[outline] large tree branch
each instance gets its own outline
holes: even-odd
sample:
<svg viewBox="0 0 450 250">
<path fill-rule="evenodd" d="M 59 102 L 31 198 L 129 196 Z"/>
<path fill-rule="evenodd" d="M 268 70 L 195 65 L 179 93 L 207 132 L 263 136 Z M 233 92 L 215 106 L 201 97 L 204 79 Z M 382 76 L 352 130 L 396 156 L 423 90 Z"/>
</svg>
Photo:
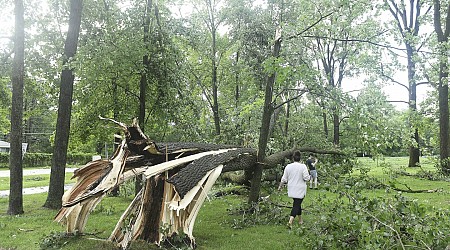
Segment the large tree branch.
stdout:
<svg viewBox="0 0 450 250">
<path fill-rule="evenodd" d="M 294 148 L 287 150 L 278 152 L 266 157 L 262 163 L 266 168 L 269 168 L 281 163 L 284 159 L 291 157 L 293 153 L 297 150 L 304 153 L 305 152 L 320 154 L 346 155 L 343 152 L 334 150 L 325 150 L 308 147 L 302 147 L 300 148 Z"/>
<path fill-rule="evenodd" d="M 422 82 L 416 83 L 416 86 L 423 85 L 432 84 L 428 81 L 426 81 Z"/>
<path fill-rule="evenodd" d="M 386 78 L 390 80 L 390 81 L 399 85 L 403 87 L 407 90 L 409 91 L 409 86 L 406 85 L 396 80 L 390 76 L 385 74 L 384 72 L 384 68 L 382 63 L 380 68 L 381 70 L 381 75 Z"/>
<path fill-rule="evenodd" d="M 390 12 L 396 21 L 397 26 L 399 30 L 403 37 L 405 36 L 404 31 L 404 29 L 401 24 L 403 24 L 402 23 L 399 18 L 399 15 L 401 15 L 401 11 L 399 9 L 397 5 L 393 0 L 388 0 L 390 1 L 386 1 L 387 6 L 388 4 L 389 10 Z"/>
<path fill-rule="evenodd" d="M 406 51 L 406 49 L 395 47 L 390 45 L 382 44 L 368 40 L 363 39 L 351 38 L 346 39 L 329 37 L 324 36 L 308 35 L 304 35 L 301 37 L 308 38 L 325 39 L 342 42 L 355 42 L 366 43 L 374 45 L 380 47 L 396 50 L 402 51 Z"/>
<path fill-rule="evenodd" d="M 389 100 L 386 102 L 393 103 L 402 103 L 409 104 L 409 102 L 407 101 L 401 101 L 391 100 L 393 101 Z"/>
<path fill-rule="evenodd" d="M 312 28 L 319 23 L 324 19 L 329 16 L 330 16 L 335 12 L 331 12 L 325 15 L 326 16 L 321 16 L 318 20 L 306 28 L 302 31 L 293 35 L 287 37 L 286 40 L 290 40 L 291 39 L 300 37 L 303 34 Z"/>
<path fill-rule="evenodd" d="M 295 90 L 301 92 L 294 97 L 290 98 L 275 106 L 274 105 L 274 110 L 279 108 L 285 104 L 292 101 L 297 99 L 301 97 L 301 96 L 307 92 L 307 90 L 305 89 L 286 89 L 281 92 L 281 93 L 276 95 L 274 99 L 274 102 L 278 96 L 282 93 L 288 90 Z"/>
</svg>

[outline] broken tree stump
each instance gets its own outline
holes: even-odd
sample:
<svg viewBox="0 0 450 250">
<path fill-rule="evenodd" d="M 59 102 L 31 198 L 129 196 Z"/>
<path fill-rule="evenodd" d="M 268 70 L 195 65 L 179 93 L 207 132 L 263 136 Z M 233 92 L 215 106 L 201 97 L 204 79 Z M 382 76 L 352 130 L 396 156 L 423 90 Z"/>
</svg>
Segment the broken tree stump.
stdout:
<svg viewBox="0 0 450 250">
<path fill-rule="evenodd" d="M 197 214 L 209 191 L 220 174 L 224 171 L 238 168 L 242 169 L 243 165 L 254 164 L 256 160 L 256 153 L 254 149 L 243 148 L 227 145 L 192 143 L 159 143 L 149 140 L 141 131 L 136 122 L 129 126 L 116 122 L 124 131 L 125 137 L 115 153 L 111 160 L 101 160 L 90 162 L 75 172 L 73 178 L 77 178 L 76 184 L 63 195 L 63 206 L 56 216 L 55 220 L 66 225 L 66 233 L 83 233 L 89 214 L 95 207 L 108 193 L 121 184 L 139 174 L 143 175 L 147 181 L 143 188 L 135 198 L 119 220 L 109 239 L 125 249 L 129 246 L 132 240 L 141 239 L 159 244 L 167 237 L 177 234 L 183 233 L 190 239 L 191 246 L 195 246 L 195 240 L 193 236 L 193 228 Z M 160 231 L 164 226 L 165 232 Z"/>
<path fill-rule="evenodd" d="M 182 233 L 188 237 L 192 247 L 196 246 L 193 234 L 193 229 L 197 215 L 208 193 L 221 173 L 249 169 L 256 164 L 256 149 L 238 147 L 231 145 L 223 145 L 199 143 L 161 143 L 153 141 L 143 134 L 136 121 L 130 126 L 106 118 L 116 124 L 124 131 L 124 137 L 121 143 L 110 160 L 100 160 L 90 162 L 74 172 L 73 178 L 77 178 L 76 184 L 64 194 L 62 202 L 63 206 L 55 217 L 55 221 L 66 224 L 66 232 L 72 234 L 83 233 L 89 215 L 99 202 L 110 192 L 126 181 L 142 174 L 147 181 L 118 221 L 108 240 L 114 242 L 123 249 L 127 249 L 132 240 L 142 239 L 159 245 L 166 239 Z M 267 157 L 262 164 L 267 168 L 280 163 L 282 159 L 290 156 L 294 149 L 273 154 Z"/>
</svg>

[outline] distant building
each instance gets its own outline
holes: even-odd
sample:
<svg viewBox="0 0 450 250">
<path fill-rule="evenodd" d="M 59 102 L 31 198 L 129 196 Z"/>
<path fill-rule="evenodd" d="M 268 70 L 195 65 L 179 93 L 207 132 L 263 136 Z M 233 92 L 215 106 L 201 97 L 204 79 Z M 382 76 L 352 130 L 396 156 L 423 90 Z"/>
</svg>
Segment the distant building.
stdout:
<svg viewBox="0 0 450 250">
<path fill-rule="evenodd" d="M 4 153 L 7 152 L 5 153 L 9 152 L 10 147 L 10 143 L 4 141 L 0 141 L 0 153 Z"/>
<path fill-rule="evenodd" d="M 0 153 L 9 153 L 10 149 L 10 143 L 3 141 L 0 140 Z M 22 143 L 22 153 L 25 154 L 27 150 L 28 143 Z"/>
</svg>

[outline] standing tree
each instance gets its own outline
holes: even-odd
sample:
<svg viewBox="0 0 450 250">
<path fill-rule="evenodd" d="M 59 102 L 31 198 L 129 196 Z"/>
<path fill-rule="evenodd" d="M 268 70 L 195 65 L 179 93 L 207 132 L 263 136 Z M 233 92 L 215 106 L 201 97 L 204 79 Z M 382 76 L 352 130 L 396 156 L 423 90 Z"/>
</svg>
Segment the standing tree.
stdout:
<svg viewBox="0 0 450 250">
<path fill-rule="evenodd" d="M 440 131 L 439 135 L 440 139 L 440 158 L 442 171 L 447 174 L 450 174 L 450 168 L 448 160 L 449 156 L 449 119 L 448 86 L 449 67 L 448 60 L 448 45 L 450 30 L 450 3 L 448 3 L 447 8 L 442 10 L 446 13 L 445 19 L 441 19 L 441 5 L 439 0 L 434 0 L 434 29 L 437 36 L 438 43 L 439 73 L 438 85 L 439 99 L 439 117 Z M 445 29 L 443 32 L 442 25 L 445 21 Z"/>
<path fill-rule="evenodd" d="M 150 32 L 150 28 L 152 0 L 147 0 L 145 5 L 143 31 L 144 32 L 143 37 L 143 41 L 145 50 L 144 54 L 142 58 L 143 68 L 140 74 L 139 95 L 139 103 L 138 120 L 141 128 L 144 133 L 145 131 L 145 127 L 146 105 L 146 96 L 148 81 L 148 76 L 150 69 L 150 64 L 148 51 L 149 47 Z M 143 184 L 142 181 L 142 175 L 137 175 L 135 183 L 135 194 L 137 195 L 141 189 Z"/>
<path fill-rule="evenodd" d="M 67 153 L 69 137 L 71 116 L 73 93 L 73 86 L 74 78 L 72 62 L 76 53 L 81 22 L 83 0 L 71 0 L 70 4 L 69 25 L 66 39 L 64 49 L 63 67 L 61 75 L 61 81 L 59 99 L 59 105 L 56 129 L 55 142 L 53 153 L 49 189 L 48 195 L 44 207 L 55 209 L 59 209 L 62 204 L 62 198 L 64 191 L 65 167 L 67 160 Z"/>
<path fill-rule="evenodd" d="M 405 4 L 402 0 L 400 4 L 393 0 L 385 0 L 385 4 L 387 5 L 389 10 L 395 21 L 394 21 L 403 42 L 406 48 L 407 63 L 408 85 L 400 84 L 408 90 L 409 94 L 409 110 L 413 115 L 417 110 L 417 86 L 422 83 L 418 83 L 417 78 L 418 78 L 416 66 L 417 60 L 417 54 L 422 46 L 420 43 L 419 28 L 420 28 L 423 16 L 427 15 L 431 8 L 431 6 L 428 7 L 422 15 L 424 1 L 418 0 L 411 0 L 409 5 Z M 410 125 L 413 132 L 412 139 L 413 141 L 409 149 L 409 167 L 416 167 L 419 163 L 420 152 L 419 145 L 419 134 L 417 126 Z"/>
<path fill-rule="evenodd" d="M 335 146 L 339 146 L 342 132 L 340 127 L 345 117 L 345 100 L 346 94 L 343 90 L 343 83 L 350 81 L 350 77 L 358 74 L 362 69 L 357 64 L 366 57 L 368 46 L 361 41 L 368 41 L 375 42 L 380 36 L 379 28 L 373 20 L 367 17 L 367 7 L 371 6 L 371 1 L 359 1 L 356 3 L 349 2 L 344 4 L 340 1 L 325 1 L 324 6 L 330 5 L 331 11 L 339 11 L 340 15 L 332 15 L 328 17 L 319 25 L 317 25 L 308 37 L 313 40 L 306 40 L 305 46 L 309 48 L 316 61 L 315 63 L 319 72 L 317 79 L 318 83 L 308 84 L 310 91 L 317 103 L 324 110 L 323 117 L 323 125 L 324 135 L 328 138 L 328 114 L 331 118 L 333 136 L 332 141 Z M 324 7 L 319 10 L 323 11 Z"/>
<path fill-rule="evenodd" d="M 211 108 L 212 108 L 215 126 L 215 131 L 216 135 L 220 135 L 220 118 L 219 114 L 218 93 L 218 89 L 217 70 L 218 66 L 217 51 L 217 38 L 216 40 L 218 26 L 220 25 L 221 21 L 217 16 L 217 9 L 216 1 L 212 0 L 205 1 L 207 10 L 207 17 L 204 21 L 207 26 L 211 36 L 211 52 L 210 56 L 211 62 L 211 76 L 212 96 L 213 102 Z"/>
<path fill-rule="evenodd" d="M 23 104 L 24 74 L 24 38 L 25 34 L 24 29 L 24 5 L 23 0 L 15 0 L 15 27 L 14 50 L 14 57 L 12 75 L 11 79 L 12 83 L 12 99 L 11 118 L 10 159 L 9 163 L 10 169 L 10 188 L 9 207 L 7 213 L 11 215 L 23 214 L 23 196 L 22 191 L 23 187 L 22 183 L 23 179 L 22 160 L 22 148 Z"/>
<path fill-rule="evenodd" d="M 259 198 L 261 180 L 263 167 L 262 164 L 257 164 L 262 163 L 265 158 L 266 154 L 267 143 L 269 138 L 269 134 L 270 120 L 274 110 L 273 103 L 273 89 L 275 82 L 276 76 L 276 72 L 273 70 L 267 78 L 266 83 L 264 104 L 259 137 L 258 146 L 257 162 L 253 167 L 253 173 L 251 183 L 251 187 L 248 201 L 250 203 L 257 202 Z M 274 59 L 278 58 L 280 53 L 282 37 L 281 36 L 281 27 L 277 27 L 275 34 L 273 49 L 272 55 Z"/>
<path fill-rule="evenodd" d="M 206 99 L 213 114 L 214 126 L 214 135 L 217 136 L 221 135 L 221 120 L 219 104 L 219 80 L 218 74 L 221 58 L 225 51 L 221 43 L 220 35 L 218 31 L 220 26 L 224 20 L 224 16 L 221 11 L 222 3 L 220 0 L 202 0 L 193 2 L 196 11 L 193 15 L 190 32 L 191 44 L 192 48 L 197 52 L 193 55 L 198 57 L 197 61 L 192 64 L 192 67 L 197 69 L 191 72 L 197 83 L 201 86 L 203 94 Z M 200 36 L 200 40 L 194 36 Z M 206 63 L 202 64 L 204 60 Z"/>
</svg>

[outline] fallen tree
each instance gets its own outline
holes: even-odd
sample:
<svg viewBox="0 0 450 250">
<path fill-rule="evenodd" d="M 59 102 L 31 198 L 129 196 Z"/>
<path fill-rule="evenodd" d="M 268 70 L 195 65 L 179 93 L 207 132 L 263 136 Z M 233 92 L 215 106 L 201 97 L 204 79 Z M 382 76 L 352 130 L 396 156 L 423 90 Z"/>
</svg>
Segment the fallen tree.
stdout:
<svg viewBox="0 0 450 250">
<path fill-rule="evenodd" d="M 55 220 L 66 225 L 66 233 L 71 234 L 83 233 L 89 214 L 102 199 L 110 192 L 126 181 L 140 175 L 146 179 L 145 185 L 122 215 L 108 239 L 118 244 L 121 248 L 126 249 L 132 240 L 141 239 L 158 244 L 168 238 L 181 233 L 185 234 L 190 242 L 192 248 L 196 245 L 193 235 L 193 229 L 198 212 L 205 199 L 207 194 L 221 173 L 248 169 L 256 163 L 256 149 L 224 145 L 193 143 L 159 143 L 151 140 L 143 134 L 136 121 L 130 126 L 119 122 L 113 121 L 124 130 L 124 139 L 110 160 L 98 160 L 90 162 L 75 171 L 72 178 L 77 178 L 75 185 L 65 193 L 62 199 L 63 206 L 56 216 Z M 285 158 L 290 156 L 294 149 L 274 154 L 265 158 L 263 165 L 267 168 L 279 164 Z M 309 152 L 342 154 L 338 152 L 308 149 Z"/>
</svg>

